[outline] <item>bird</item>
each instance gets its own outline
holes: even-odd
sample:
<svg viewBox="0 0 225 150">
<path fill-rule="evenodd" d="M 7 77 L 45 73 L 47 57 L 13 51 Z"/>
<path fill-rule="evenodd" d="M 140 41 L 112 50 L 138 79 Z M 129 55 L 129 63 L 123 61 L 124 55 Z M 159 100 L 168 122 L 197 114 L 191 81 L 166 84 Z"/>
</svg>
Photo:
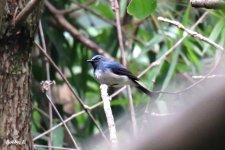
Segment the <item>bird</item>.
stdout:
<svg viewBox="0 0 225 150">
<path fill-rule="evenodd" d="M 110 87 L 122 87 L 126 85 L 130 85 L 134 86 L 138 89 L 143 92 L 150 97 L 152 97 L 152 92 L 147 89 L 140 83 L 138 78 L 134 75 L 121 64 L 102 55 L 95 55 L 89 60 L 86 61 L 90 63 L 91 63 L 92 66 L 94 70 L 94 75 L 97 81 L 101 84 L 105 84 L 109 86 Z"/>
</svg>

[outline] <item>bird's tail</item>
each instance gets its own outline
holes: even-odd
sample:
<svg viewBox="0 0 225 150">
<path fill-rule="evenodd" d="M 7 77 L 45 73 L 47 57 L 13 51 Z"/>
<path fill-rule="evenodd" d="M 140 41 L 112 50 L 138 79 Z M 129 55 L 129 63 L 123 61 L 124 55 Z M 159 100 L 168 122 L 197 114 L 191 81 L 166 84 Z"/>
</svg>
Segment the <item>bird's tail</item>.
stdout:
<svg viewBox="0 0 225 150">
<path fill-rule="evenodd" d="M 154 96 L 153 95 L 152 92 L 147 89 L 138 82 L 140 81 L 134 80 L 132 81 L 134 82 L 136 87 L 141 91 L 143 92 L 150 97 Z"/>
</svg>

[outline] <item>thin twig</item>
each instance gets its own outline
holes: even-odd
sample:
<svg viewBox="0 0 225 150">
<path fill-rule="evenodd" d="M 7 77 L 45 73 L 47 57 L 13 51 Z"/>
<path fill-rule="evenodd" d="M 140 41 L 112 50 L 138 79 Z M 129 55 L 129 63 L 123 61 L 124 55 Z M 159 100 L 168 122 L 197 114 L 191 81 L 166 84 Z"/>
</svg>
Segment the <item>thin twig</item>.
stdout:
<svg viewBox="0 0 225 150">
<path fill-rule="evenodd" d="M 179 28 L 180 28 L 185 31 L 189 34 L 192 35 L 192 36 L 204 41 L 213 46 L 221 50 L 223 51 L 221 52 L 224 52 L 224 48 L 212 41 L 207 38 L 196 32 L 192 31 L 195 27 L 201 18 L 203 18 L 203 17 L 206 13 L 195 23 L 195 25 L 190 29 L 185 28 L 182 24 L 176 21 L 171 20 L 160 17 L 157 18 L 162 21 L 168 22 L 175 25 Z M 197 85 L 205 79 L 207 78 L 203 78 L 201 79 L 188 87 L 184 89 L 174 92 L 158 91 L 153 91 L 156 93 L 160 93 L 175 94 L 182 93 L 192 88 Z M 206 76 L 210 76 L 210 75 L 217 67 L 220 61 L 221 57 L 221 55 L 219 61 L 218 60 L 216 64 L 215 62 L 215 66 L 208 72 Z M 159 57 L 161 58 L 157 60 L 157 61 L 160 60 L 160 61 L 156 63 L 157 65 L 161 63 L 161 60 L 160 59 L 162 58 L 164 59 L 166 57 L 163 55 L 164 57 Z M 178 43 L 181 39 L 177 42 Z M 189 35 L 184 35 L 187 36 Z"/>
<path fill-rule="evenodd" d="M 133 101 L 132 95 L 131 88 L 130 86 L 127 86 L 128 97 L 130 110 L 131 118 L 133 133 L 136 138 L 138 132 L 137 129 L 137 125 L 135 111 Z"/>
<path fill-rule="evenodd" d="M 88 8 L 85 4 L 81 4 L 75 1 L 72 2 L 74 3 L 79 6 L 79 7 L 84 9 L 89 12 L 93 15 L 97 17 L 107 23 L 111 25 L 116 27 L 116 23 L 115 22 L 111 20 L 106 17 L 103 16 L 94 10 L 89 7 Z M 138 42 L 142 44 L 143 45 L 144 45 L 143 41 L 134 36 L 130 35 L 124 35 L 127 37 L 131 39 L 133 39 Z M 124 34 L 128 33 L 125 31 L 127 30 L 123 28 L 121 29 L 123 33 Z"/>
<path fill-rule="evenodd" d="M 102 54 L 103 55 L 109 58 L 114 59 L 113 57 L 101 48 L 95 43 L 86 37 L 81 34 L 75 27 L 66 20 L 62 14 L 60 14 L 59 10 L 57 10 L 52 4 L 47 1 L 45 1 L 45 5 L 50 12 L 56 19 L 60 26 L 61 26 L 67 31 L 73 35 L 73 37 L 77 39 L 86 46 L 96 53 Z"/>
<path fill-rule="evenodd" d="M 109 96 L 108 97 L 107 89 L 108 91 L 108 86 L 104 84 L 101 84 L 100 87 L 101 93 L 101 97 L 103 101 L 103 105 L 106 116 L 107 121 L 109 130 L 111 145 L 112 143 L 112 149 L 117 149 L 118 147 L 118 141 L 116 131 L 115 122 L 114 124 L 114 119 L 111 108 L 110 104 L 110 100 L 111 100 Z"/>
<path fill-rule="evenodd" d="M 89 7 L 86 6 L 86 5 L 78 3 L 77 1 L 73 1 L 73 3 L 74 3 L 79 6 L 79 7 L 84 9 L 85 10 L 89 12 L 95 16 L 99 18 L 107 23 L 112 24 L 110 25 L 116 26 L 116 23 L 113 21 L 101 15 Z"/>
<path fill-rule="evenodd" d="M 221 53 L 222 51 L 222 55 L 219 55 L 218 61 L 217 59 L 216 61 L 213 68 L 206 74 L 206 77 L 211 75 L 215 70 L 218 66 L 221 60 L 222 56 L 224 53 L 224 49 L 219 45 L 213 42 L 214 41 L 209 42 L 210 40 L 208 38 L 204 37 L 201 35 L 193 31 L 192 32 L 193 28 L 192 30 L 193 26 L 189 32 L 189 29 L 187 29 L 181 24 L 179 22 L 168 20 L 166 18 L 166 22 L 169 21 L 169 23 L 173 23 L 172 24 L 176 23 L 179 27 L 184 28 L 186 29 L 183 30 L 188 30 L 187 34 L 188 32 L 188 35 L 190 31 L 190 35 L 191 34 L 195 33 L 194 34 L 198 36 L 196 37 L 202 37 L 200 38 L 199 38 L 213 46 L 218 47 L 218 49 L 222 50 Z M 199 80 L 193 84 L 186 88 L 175 92 L 169 92 L 163 91 L 163 93 L 171 94 L 175 94 L 182 93 L 188 90 L 189 90 L 197 85 L 201 82 L 205 80 L 206 79 L 208 78 L 203 78 Z M 153 91 L 155 92 L 162 93 L 162 91 Z M 164 19 L 163 21 L 165 21 Z M 206 40 L 203 40 L 204 39 Z"/>
<path fill-rule="evenodd" d="M 225 2 L 221 0 L 190 0 L 190 2 L 192 6 L 193 7 L 200 8 L 215 9 L 224 9 L 225 7 Z"/>
<path fill-rule="evenodd" d="M 40 37 L 43 48 L 47 54 L 46 47 L 45 38 L 44 36 L 42 24 L 41 19 L 39 22 L 39 29 Z M 52 107 L 50 101 L 49 104 L 49 128 L 52 128 L 53 124 L 53 120 Z M 45 63 L 46 73 L 47 79 L 48 81 L 52 80 L 50 78 L 50 69 L 48 61 L 45 58 Z M 52 131 L 49 135 L 48 142 L 49 150 L 51 150 L 51 148 L 50 148 L 52 145 Z M 47 92 L 48 96 L 49 94 L 50 99 L 52 99 L 51 86 Z"/>
<path fill-rule="evenodd" d="M 118 39 L 121 53 L 122 63 L 125 67 L 127 66 L 125 56 L 126 56 L 125 54 L 125 50 L 123 42 L 122 30 L 121 29 L 120 16 L 119 5 L 117 0 L 109 0 L 111 1 L 112 9 L 114 10 L 116 18 L 116 22 L 117 32 Z"/>
<path fill-rule="evenodd" d="M 14 23 L 16 25 L 20 23 L 25 20 L 26 20 L 26 19 L 33 10 L 38 4 L 38 3 L 42 1 L 43 0 L 30 0 L 22 10 L 16 17 Z"/>
<path fill-rule="evenodd" d="M 180 22 L 174 20 L 166 19 L 168 18 L 158 17 L 158 20 L 165 22 L 167 22 L 176 26 L 184 31 L 195 38 L 199 39 L 213 46 L 218 49 L 223 51 L 225 50 L 224 48 L 213 41 L 212 41 L 208 38 L 196 32 L 191 29 L 189 29 L 183 26 Z"/>
<path fill-rule="evenodd" d="M 122 59 L 122 63 L 126 68 L 127 66 L 126 59 L 126 55 L 124 45 L 122 32 L 120 18 L 120 12 L 119 5 L 117 0 L 110 0 L 112 8 L 113 11 L 115 12 L 116 20 L 117 34 L 120 47 L 120 50 Z M 131 116 L 132 125 L 133 129 L 133 133 L 135 137 L 136 135 L 137 128 L 136 125 L 135 111 L 134 109 L 132 95 L 131 90 L 129 85 L 127 85 L 128 88 L 127 89 L 129 104 Z"/>
<path fill-rule="evenodd" d="M 33 142 L 34 141 L 49 133 L 50 132 L 51 132 L 57 128 L 63 125 L 62 121 L 61 123 L 60 123 L 56 125 L 50 129 L 37 136 L 33 138 Z M 65 123 L 71 120 L 76 117 L 81 115 L 85 113 L 85 111 L 83 110 L 77 113 L 72 115 L 63 121 L 65 122 Z M 115 92 L 110 96 L 110 100 L 117 95 L 127 87 L 125 86 L 121 88 Z M 89 110 L 92 110 L 102 105 L 104 103 L 101 101 L 97 103 L 90 107 L 89 106 Z"/>
<path fill-rule="evenodd" d="M 184 40 L 188 35 L 187 34 L 185 35 L 178 41 L 165 53 L 158 59 L 147 67 L 147 68 L 138 75 L 138 78 L 142 77 L 147 71 L 156 66 L 159 66 L 166 57 L 176 49 Z M 195 29 L 196 28 L 198 24 L 200 24 L 203 20 L 208 14 L 208 12 L 205 12 L 197 21 L 191 28 L 191 30 Z"/>
<path fill-rule="evenodd" d="M 64 120 L 58 111 L 56 107 L 52 101 L 52 100 L 46 93 L 46 96 L 48 100 L 51 104 L 57 114 L 61 121 L 64 125 L 73 143 L 76 148 L 79 149 L 79 147 L 72 134 L 69 129 L 67 125 L 64 121 Z"/>
<path fill-rule="evenodd" d="M 72 13 L 76 11 L 78 11 L 82 9 L 83 7 L 82 8 L 79 4 L 78 7 L 69 9 L 61 10 L 58 11 L 58 13 L 64 15 Z M 89 1 L 84 4 L 82 4 L 82 6 L 87 7 L 95 2 L 95 0 L 90 0 L 92 1 Z"/>
<path fill-rule="evenodd" d="M 48 94 L 49 89 L 50 91 L 51 85 L 54 85 L 52 84 L 56 82 L 52 81 L 54 82 L 48 80 L 46 81 L 44 82 L 43 80 L 41 83 L 41 88 L 42 90 L 45 94 L 49 102 L 52 106 L 60 119 L 63 123 L 70 137 L 73 142 L 75 147 L 78 149 L 79 149 L 78 145 L 73 137 L 73 136 L 68 127 L 64 121 L 62 117 L 58 111 L 55 105 L 52 101 L 52 99 Z M 51 146 L 48 147 L 51 148 Z"/>
<path fill-rule="evenodd" d="M 72 86 L 66 78 L 58 67 L 50 57 L 43 49 L 40 45 L 35 42 L 34 43 L 42 53 L 48 60 L 51 65 L 52 63 L 52 65 L 57 71 L 65 82 L 73 94 L 80 104 L 81 106 L 88 115 L 92 121 L 98 129 L 100 132 L 102 136 L 105 140 L 107 143 L 108 144 L 110 145 L 108 140 L 106 136 L 101 128 L 97 123 L 93 116 L 89 111 L 86 106 L 78 95 L 75 91 Z"/>
<path fill-rule="evenodd" d="M 39 112 L 39 113 L 47 118 L 49 118 L 49 115 L 44 111 L 36 106 L 33 106 L 33 109 Z"/>
<path fill-rule="evenodd" d="M 144 74 L 148 72 L 148 70 L 149 70 L 153 67 L 158 66 L 166 59 L 168 55 L 174 51 L 184 40 L 188 35 L 183 35 L 183 37 L 174 44 L 170 49 L 154 62 L 151 64 L 143 71 L 138 75 L 138 78 L 142 77 Z M 208 14 L 208 12 L 205 12 L 196 22 L 191 28 L 193 30 L 198 26 Z M 148 114 L 149 102 L 148 102 L 145 108 L 145 114 Z M 178 93 L 171 92 L 167 92 L 163 91 L 164 94 L 176 94 Z M 161 91 L 153 91 L 156 93 L 158 92 L 160 94 L 163 92 Z M 145 117 L 143 121 L 143 125 L 146 121 L 145 119 L 148 117 Z"/>
<path fill-rule="evenodd" d="M 42 148 L 49 148 L 63 150 L 76 150 L 78 149 L 70 148 L 57 147 L 53 146 L 49 147 L 50 146 L 42 145 L 34 144 L 34 148 L 37 149 L 39 148 L 37 147 Z"/>
<path fill-rule="evenodd" d="M 85 113 L 85 111 L 83 110 L 79 112 L 70 116 L 70 117 L 64 120 L 64 123 L 62 122 L 60 122 L 60 123 L 56 125 L 44 132 L 33 138 L 33 142 L 34 141 L 38 139 L 51 132 L 64 124 L 65 123 L 67 123 L 67 122 L 72 120 L 74 118 L 80 115 Z"/>
</svg>

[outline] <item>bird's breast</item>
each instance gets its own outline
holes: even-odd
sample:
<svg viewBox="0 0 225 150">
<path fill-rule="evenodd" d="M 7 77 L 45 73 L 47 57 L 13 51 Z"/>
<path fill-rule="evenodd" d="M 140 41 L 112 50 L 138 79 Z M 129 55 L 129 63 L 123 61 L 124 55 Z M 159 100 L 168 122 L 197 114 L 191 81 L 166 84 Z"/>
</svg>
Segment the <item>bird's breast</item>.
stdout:
<svg viewBox="0 0 225 150">
<path fill-rule="evenodd" d="M 106 85 L 111 86 L 120 87 L 131 83 L 130 82 L 130 81 L 128 77 L 124 75 L 118 75 L 109 70 L 97 70 L 99 69 L 95 70 L 95 76 L 97 80 L 100 84 L 108 84 Z"/>
</svg>

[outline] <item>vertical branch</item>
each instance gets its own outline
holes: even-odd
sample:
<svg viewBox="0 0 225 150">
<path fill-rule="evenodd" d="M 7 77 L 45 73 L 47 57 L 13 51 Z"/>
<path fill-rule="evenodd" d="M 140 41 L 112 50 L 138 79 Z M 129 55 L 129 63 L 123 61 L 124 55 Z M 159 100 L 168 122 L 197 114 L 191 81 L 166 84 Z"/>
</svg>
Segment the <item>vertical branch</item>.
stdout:
<svg viewBox="0 0 225 150">
<path fill-rule="evenodd" d="M 58 111 L 56 107 L 52 101 L 52 100 L 47 94 L 46 92 L 46 96 L 49 101 L 53 107 L 58 116 L 63 124 L 64 124 L 65 128 L 67 131 L 74 145 L 77 149 L 78 150 L 80 149 L 77 143 L 73 137 L 73 136 L 68 127 L 64 121 L 62 117 Z"/>
<path fill-rule="evenodd" d="M 40 37 L 43 48 L 47 54 L 46 47 L 45 38 L 43 32 L 42 23 L 40 19 L 39 24 L 39 29 Z M 51 103 L 49 101 L 49 128 L 52 128 L 53 124 L 53 120 L 52 109 Z M 49 81 L 51 80 L 50 77 L 50 70 L 49 61 L 48 63 L 47 59 L 45 59 L 45 63 L 46 71 L 47 80 Z M 50 132 L 49 135 L 48 143 L 49 149 L 50 150 L 51 150 L 52 142 L 52 132 Z M 47 94 L 50 98 L 51 100 L 52 98 L 51 87 L 49 87 L 49 91 L 48 89 Z"/>
<path fill-rule="evenodd" d="M 131 93 L 131 87 L 129 86 L 127 86 L 127 90 L 128 94 L 129 104 L 131 117 L 132 127 L 134 136 L 136 137 L 137 133 L 137 124 L 136 120 L 134 107 L 133 102 L 132 93 L 131 95 L 132 91 Z"/>
<path fill-rule="evenodd" d="M 117 145 L 118 141 L 117 138 L 115 125 L 114 120 L 114 119 L 111 108 L 110 103 L 110 98 L 107 92 L 108 88 L 108 86 L 104 84 L 101 84 L 100 86 L 102 101 L 103 99 L 103 105 L 106 116 L 107 121 L 109 130 L 111 145 L 112 143 L 112 149 L 117 149 L 118 143 Z"/>
<path fill-rule="evenodd" d="M 112 9 L 115 13 L 116 18 L 116 22 L 117 32 L 119 43 L 121 53 L 122 63 L 124 66 L 127 66 L 125 56 L 125 50 L 123 42 L 123 38 L 121 30 L 120 14 L 119 5 L 117 0 L 109 0 L 111 1 Z"/>
<path fill-rule="evenodd" d="M 126 58 L 125 50 L 124 46 L 122 33 L 120 19 L 120 14 L 119 5 L 117 0 L 110 0 L 112 7 L 113 11 L 115 12 L 116 20 L 117 32 L 120 48 L 122 60 L 122 64 L 126 67 L 127 65 L 125 57 Z M 128 84 L 128 88 L 127 90 L 129 102 L 131 117 L 132 124 L 134 136 L 136 133 L 136 128 L 137 130 L 136 123 L 135 113 L 134 109 L 132 95 L 131 90 L 129 85 Z"/>
<path fill-rule="evenodd" d="M 67 125 L 64 121 L 62 117 L 56 107 L 51 98 L 51 97 L 48 96 L 47 91 L 49 91 L 51 86 L 52 85 L 56 83 L 54 81 L 50 81 L 46 80 L 48 81 L 42 81 L 41 84 L 41 88 L 42 92 L 44 92 L 50 104 L 51 104 L 59 118 L 64 125 L 65 128 L 69 135 L 71 139 L 74 144 L 75 147 L 79 150 L 80 148 L 79 149 L 78 145 L 73 137 L 73 136 L 69 129 Z M 51 147 L 48 148 L 51 149 Z"/>
</svg>

